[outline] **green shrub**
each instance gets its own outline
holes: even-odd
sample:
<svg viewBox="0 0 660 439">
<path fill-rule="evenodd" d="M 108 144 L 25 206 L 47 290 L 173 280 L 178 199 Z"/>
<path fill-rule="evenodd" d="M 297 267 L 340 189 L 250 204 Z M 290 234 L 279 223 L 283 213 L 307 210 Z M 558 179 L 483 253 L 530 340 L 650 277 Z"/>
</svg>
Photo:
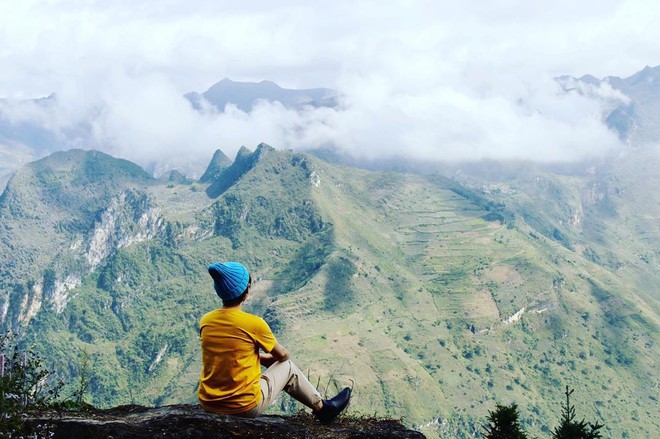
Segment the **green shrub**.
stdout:
<svg viewBox="0 0 660 439">
<path fill-rule="evenodd" d="M 562 409 L 562 419 L 561 424 L 554 430 L 552 438 L 557 439 L 597 439 L 602 437 L 599 431 L 603 426 L 602 424 L 597 424 L 587 423 L 584 419 L 579 422 L 575 421 L 575 407 L 570 405 L 570 396 L 574 391 L 574 389 L 569 390 L 568 386 L 566 386 L 566 405 Z"/>
<path fill-rule="evenodd" d="M 519 414 L 517 409 L 517 405 L 514 403 L 508 406 L 497 404 L 495 411 L 490 411 L 487 419 L 489 423 L 483 427 L 486 432 L 485 438 L 490 439 L 527 439 L 526 435 L 519 423 Z"/>
<path fill-rule="evenodd" d="M 30 436 L 44 434 L 42 425 L 39 432 L 25 423 L 25 414 L 27 410 L 48 407 L 59 395 L 59 391 L 63 385 L 59 382 L 53 384 L 51 377 L 53 373 L 44 367 L 42 358 L 30 349 L 20 350 L 13 342 L 11 334 L 7 332 L 0 337 L 0 414 L 0 437 Z"/>
</svg>

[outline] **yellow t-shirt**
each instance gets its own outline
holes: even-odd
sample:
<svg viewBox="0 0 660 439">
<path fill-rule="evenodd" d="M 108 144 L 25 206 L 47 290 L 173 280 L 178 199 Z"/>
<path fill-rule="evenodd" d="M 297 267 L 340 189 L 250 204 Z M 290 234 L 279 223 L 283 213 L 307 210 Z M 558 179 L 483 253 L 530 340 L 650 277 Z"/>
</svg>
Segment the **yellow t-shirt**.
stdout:
<svg viewBox="0 0 660 439">
<path fill-rule="evenodd" d="M 203 409 L 224 414 L 232 414 L 244 412 L 256 407 L 261 400 L 259 381 L 261 374 L 259 358 L 259 348 L 269 353 L 274 347 L 277 341 L 267 323 L 261 318 L 243 311 L 238 308 L 215 309 L 203 316 L 200 322 L 200 332 L 202 355 L 202 368 L 198 396 Z"/>
</svg>

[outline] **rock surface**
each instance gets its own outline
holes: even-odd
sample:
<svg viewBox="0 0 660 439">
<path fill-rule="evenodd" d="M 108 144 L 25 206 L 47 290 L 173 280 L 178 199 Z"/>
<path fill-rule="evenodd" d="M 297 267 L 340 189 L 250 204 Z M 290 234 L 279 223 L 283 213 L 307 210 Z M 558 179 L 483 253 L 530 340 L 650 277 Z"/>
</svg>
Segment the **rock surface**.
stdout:
<svg viewBox="0 0 660 439">
<path fill-rule="evenodd" d="M 365 418 L 355 419 L 341 419 L 329 426 L 322 425 L 308 414 L 285 416 L 266 415 L 255 419 L 245 419 L 209 413 L 197 406 L 189 405 L 177 405 L 154 408 L 135 406 L 124 406 L 106 410 L 93 410 L 82 412 L 67 412 L 49 411 L 34 413 L 28 422 L 33 425 L 49 425 L 48 430 L 54 433 L 54 438 L 222 438 L 285 438 L 398 438 L 425 438 L 421 433 L 407 429 L 396 420 L 377 420 Z"/>
</svg>

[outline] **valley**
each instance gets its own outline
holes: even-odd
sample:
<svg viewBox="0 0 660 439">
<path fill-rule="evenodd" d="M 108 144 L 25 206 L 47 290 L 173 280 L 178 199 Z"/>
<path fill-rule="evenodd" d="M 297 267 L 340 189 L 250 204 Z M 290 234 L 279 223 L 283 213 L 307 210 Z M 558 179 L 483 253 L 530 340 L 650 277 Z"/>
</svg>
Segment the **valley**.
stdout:
<svg viewBox="0 0 660 439">
<path fill-rule="evenodd" d="M 575 388 L 580 416 L 604 421 L 611 437 L 644 437 L 657 430 L 658 340 L 658 199 L 649 173 L 637 173 L 640 156 L 618 161 L 590 172 L 563 174 L 536 167 L 515 178 L 488 179 L 464 172 L 461 177 L 366 170 L 333 164 L 306 154 L 276 150 L 262 143 L 253 152 L 244 147 L 232 163 L 220 163 L 211 182 L 152 179 L 136 165 L 96 152 L 73 151 L 57 153 L 18 170 L 0 199 L 0 304 L 2 329 L 12 329 L 49 358 L 72 388 L 84 352 L 91 358 L 92 376 L 88 399 L 94 405 L 194 403 L 200 364 L 197 328 L 198 317 L 219 305 L 205 267 L 215 260 L 240 260 L 252 270 L 254 294 L 247 309 L 263 315 L 299 364 L 326 393 L 354 382 L 352 413 L 400 418 L 430 437 L 469 437 L 495 403 L 518 403 L 525 428 L 535 435 L 547 435 L 557 422 L 565 384 Z M 292 412 L 300 408 L 285 398 L 271 411 Z M 654 170 L 658 162 L 642 154 L 644 166 Z"/>
</svg>

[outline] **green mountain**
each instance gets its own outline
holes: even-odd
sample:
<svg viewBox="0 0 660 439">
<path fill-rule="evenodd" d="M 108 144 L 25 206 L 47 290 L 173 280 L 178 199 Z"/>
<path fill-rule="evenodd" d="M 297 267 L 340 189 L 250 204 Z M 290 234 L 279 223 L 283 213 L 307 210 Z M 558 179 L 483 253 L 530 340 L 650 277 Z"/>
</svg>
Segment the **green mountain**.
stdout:
<svg viewBox="0 0 660 439">
<path fill-rule="evenodd" d="M 200 177 L 199 182 L 202 183 L 209 183 L 213 181 L 227 168 L 231 166 L 232 162 L 222 151 L 218 149 L 214 154 L 212 159 L 203 175 Z"/>
<path fill-rule="evenodd" d="M 96 405 L 193 403 L 200 365 L 197 323 L 202 314 L 220 305 L 205 269 L 211 261 L 240 260 L 252 270 L 254 295 L 247 307 L 265 316 L 283 344 L 323 392 L 333 393 L 335 386 L 355 383 L 352 413 L 398 417 L 431 437 L 471 437 L 495 403 L 518 403 L 524 427 L 536 436 L 547 437 L 559 420 L 564 384 L 575 388 L 580 415 L 604 422 L 611 437 L 649 437 L 660 428 L 657 418 L 658 302 L 658 230 L 657 159 L 649 150 L 578 172 L 524 166 L 512 172 L 492 166 L 460 174 L 461 178 L 370 171 L 331 164 L 310 156 L 259 145 L 254 153 L 243 147 L 231 165 L 217 168 L 209 182 L 180 183 L 152 179 L 134 164 L 95 152 L 60 152 L 25 167 L 12 178 L 0 200 L 0 324 L 19 331 L 25 343 L 35 343 L 73 387 L 85 351 L 93 362 L 89 401 Z M 272 411 L 296 410 L 287 399 Z"/>
<path fill-rule="evenodd" d="M 44 159 L 27 165 L 14 175 L 0 198 L 0 216 L 3 228 L 0 238 L 2 249 L 0 256 L 0 287 L 4 295 L 0 312 L 0 320 L 14 327 L 21 322 L 27 323 L 39 310 L 44 300 L 51 302 L 56 309 L 64 309 L 69 298 L 68 291 L 82 282 L 83 278 L 95 270 L 110 252 L 131 244 L 133 239 L 148 239 L 158 227 L 144 190 L 134 188 L 148 187 L 152 180 L 139 166 L 124 160 L 119 160 L 102 153 L 74 150 L 66 153 L 58 152 Z M 134 236 L 119 240 L 116 233 L 124 226 L 131 228 Z M 131 216 L 146 215 L 140 224 Z"/>
</svg>

